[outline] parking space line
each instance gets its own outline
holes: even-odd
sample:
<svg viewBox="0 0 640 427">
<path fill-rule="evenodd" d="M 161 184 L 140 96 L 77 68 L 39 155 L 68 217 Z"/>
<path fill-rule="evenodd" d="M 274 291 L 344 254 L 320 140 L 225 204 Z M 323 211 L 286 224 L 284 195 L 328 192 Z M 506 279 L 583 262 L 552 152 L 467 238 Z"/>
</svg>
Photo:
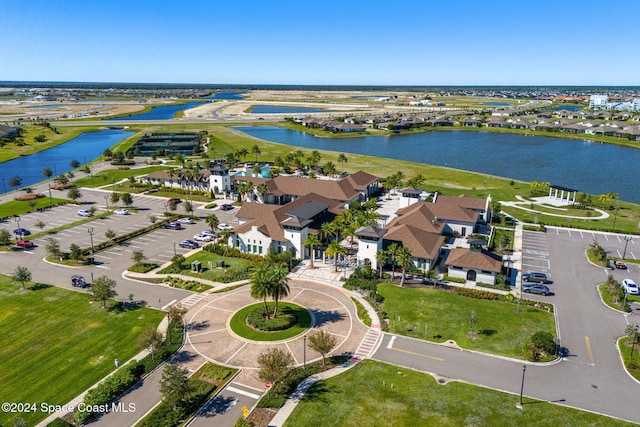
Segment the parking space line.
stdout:
<svg viewBox="0 0 640 427">
<path fill-rule="evenodd" d="M 621 240 L 619 236 L 617 234 L 616 237 L 617 238 L 620 243 L 621 241 Z"/>
<path fill-rule="evenodd" d="M 113 258 L 105 256 L 105 255 L 98 254 L 94 254 L 94 257 L 97 258 L 103 258 L 113 260 Z"/>
<path fill-rule="evenodd" d="M 580 232 L 581 238 L 584 238 L 583 232 L 581 230 Z"/>
<path fill-rule="evenodd" d="M 110 269 L 112 268 L 106 266 L 100 265 L 96 265 L 97 268 Z"/>
<path fill-rule="evenodd" d="M 604 234 L 605 239 L 608 241 L 609 241 L 608 236 L 607 234 Z"/>
<path fill-rule="evenodd" d="M 630 253 L 634 260 L 636 260 L 637 259 L 635 255 L 631 250 Z"/>
<path fill-rule="evenodd" d="M 591 235 L 592 233 L 592 237 L 595 241 L 596 237 L 595 234 L 592 232 Z"/>
</svg>

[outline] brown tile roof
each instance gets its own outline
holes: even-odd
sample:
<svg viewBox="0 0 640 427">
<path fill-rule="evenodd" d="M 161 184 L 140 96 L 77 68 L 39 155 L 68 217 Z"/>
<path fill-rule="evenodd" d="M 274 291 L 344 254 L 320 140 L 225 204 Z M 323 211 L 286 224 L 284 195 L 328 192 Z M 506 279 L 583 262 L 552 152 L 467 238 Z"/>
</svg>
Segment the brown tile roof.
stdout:
<svg viewBox="0 0 640 427">
<path fill-rule="evenodd" d="M 445 239 L 445 237 L 422 229 L 411 225 L 403 224 L 394 227 L 388 230 L 384 237 L 385 241 L 397 241 L 402 242 L 402 245 L 410 249 L 414 258 L 435 259 Z"/>
<path fill-rule="evenodd" d="M 273 181 L 277 189 L 283 194 L 301 196 L 312 193 L 320 195 L 333 200 L 349 201 L 359 196 L 359 193 L 350 184 L 350 182 L 344 179 L 339 181 L 329 180 L 310 179 L 301 177 L 277 176 Z"/>
<path fill-rule="evenodd" d="M 396 213 L 398 216 L 391 221 L 386 228 L 390 229 L 395 226 L 407 224 L 432 233 L 441 234 L 445 224 L 442 222 L 436 220 L 436 215 L 429 208 L 433 205 L 422 202 L 418 202 L 404 208 L 399 209 Z"/>
<path fill-rule="evenodd" d="M 244 203 L 238 212 L 237 217 L 248 221 L 235 227 L 232 231 L 236 234 L 242 234 L 250 231 L 253 226 L 256 226 L 262 233 L 271 238 L 278 241 L 286 241 L 281 223 L 291 218 L 288 213 L 297 208 L 301 207 L 310 202 L 314 202 L 329 205 L 329 212 L 334 214 L 326 219 L 329 221 L 343 210 L 341 202 L 327 198 L 317 194 L 310 193 L 291 202 L 285 205 L 276 205 L 253 203 Z M 289 222 L 295 222 L 295 220 L 289 220 Z"/>
<path fill-rule="evenodd" d="M 485 251 L 472 251 L 468 248 L 457 248 L 452 249 L 446 261 L 446 266 L 456 266 L 477 269 L 499 273 L 501 271 L 502 261 L 501 257 L 495 254 L 489 253 Z"/>
<path fill-rule="evenodd" d="M 348 176 L 344 179 L 350 183 L 354 189 L 359 190 L 363 190 L 373 183 L 379 179 L 375 176 L 363 171 L 359 171 Z"/>
</svg>

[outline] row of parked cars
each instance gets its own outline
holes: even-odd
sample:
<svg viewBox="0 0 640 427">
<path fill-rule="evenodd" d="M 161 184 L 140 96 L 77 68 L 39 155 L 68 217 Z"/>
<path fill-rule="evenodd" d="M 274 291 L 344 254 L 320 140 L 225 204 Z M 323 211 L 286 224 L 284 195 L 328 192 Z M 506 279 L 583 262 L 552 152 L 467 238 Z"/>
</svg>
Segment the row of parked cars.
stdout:
<svg viewBox="0 0 640 427">
<path fill-rule="evenodd" d="M 544 285 L 549 282 L 549 278 L 545 273 L 537 272 L 531 272 L 523 275 L 522 278 L 523 282 L 527 282 L 521 285 L 522 292 L 542 295 L 546 296 L 550 294 L 551 292 L 548 286 Z"/>
</svg>

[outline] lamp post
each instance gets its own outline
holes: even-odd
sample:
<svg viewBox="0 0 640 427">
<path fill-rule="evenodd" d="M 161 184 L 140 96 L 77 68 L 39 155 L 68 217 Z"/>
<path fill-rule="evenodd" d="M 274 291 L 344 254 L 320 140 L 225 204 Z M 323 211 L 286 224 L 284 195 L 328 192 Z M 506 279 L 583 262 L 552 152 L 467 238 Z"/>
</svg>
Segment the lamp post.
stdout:
<svg viewBox="0 0 640 427">
<path fill-rule="evenodd" d="M 105 195 L 103 196 L 104 198 L 106 203 L 107 213 L 107 214 L 111 213 L 109 211 L 108 199 L 109 201 L 109 195 Z"/>
<path fill-rule="evenodd" d="M 521 386 L 520 395 L 520 399 L 519 403 L 521 407 L 523 403 L 523 391 L 525 376 L 526 369 L 526 365 L 523 365 L 523 370 Z"/>
<path fill-rule="evenodd" d="M 93 272 L 89 273 L 91 274 L 91 286 L 93 286 L 94 280 L 94 274 Z"/>
<path fill-rule="evenodd" d="M 626 256 L 626 252 L 629 241 L 633 240 L 631 236 L 626 236 L 624 237 L 625 243 L 625 247 L 623 253 L 622 259 L 624 260 Z"/>
<path fill-rule="evenodd" d="M 20 224 L 20 219 L 19 215 L 16 215 L 14 218 L 14 219 L 17 223 L 18 235 L 23 236 L 22 229 L 21 231 Z"/>
<path fill-rule="evenodd" d="M 87 230 L 90 236 L 91 244 L 91 254 L 95 253 L 94 252 L 93 236 L 94 230 L 92 227 L 89 227 L 88 230 Z"/>
<path fill-rule="evenodd" d="M 173 243 L 174 255 L 174 257 L 177 256 L 176 245 L 175 240 Z"/>
<path fill-rule="evenodd" d="M 306 370 L 306 359 L 307 335 L 304 335 L 304 339 L 303 356 L 303 366 Z M 636 325 L 636 329 L 637 331 L 637 327 Z M 633 347 L 632 348 L 633 350 Z"/>
<path fill-rule="evenodd" d="M 169 213 L 168 212 L 167 210 L 169 203 L 167 202 L 164 203 L 165 210 L 165 214 Z"/>
<path fill-rule="evenodd" d="M 48 190 L 49 194 L 50 204 L 50 209 L 52 206 L 52 195 L 50 185 L 49 186 Z"/>
<path fill-rule="evenodd" d="M 634 348 L 636 343 L 637 333 L 639 327 L 637 323 L 634 328 L 634 337 L 632 343 L 632 347 L 631 351 L 630 358 L 633 358 Z"/>
</svg>

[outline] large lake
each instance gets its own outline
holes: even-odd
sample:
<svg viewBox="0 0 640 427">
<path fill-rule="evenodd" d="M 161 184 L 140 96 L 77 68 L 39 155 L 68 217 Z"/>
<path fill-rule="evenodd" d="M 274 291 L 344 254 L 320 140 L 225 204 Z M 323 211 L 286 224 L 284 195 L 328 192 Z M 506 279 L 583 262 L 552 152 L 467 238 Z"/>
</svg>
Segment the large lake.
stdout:
<svg viewBox="0 0 640 427">
<path fill-rule="evenodd" d="M 611 192 L 620 194 L 620 199 L 640 204 L 640 149 L 580 140 L 513 134 L 473 131 L 434 131 L 409 135 L 371 136 L 347 138 L 320 138 L 301 132 L 278 127 L 265 126 L 261 127 L 235 127 L 240 131 L 260 139 L 300 147 L 366 155 L 417 162 L 483 173 L 526 181 L 544 181 L 597 195 Z"/>
<path fill-rule="evenodd" d="M 195 107 L 206 102 L 190 102 L 185 104 L 153 107 L 150 111 L 143 113 L 130 115 L 121 117 L 104 119 L 105 120 L 115 120 L 119 121 L 128 120 L 164 120 L 173 119 L 176 113 L 180 111 Z"/>
<path fill-rule="evenodd" d="M 92 161 L 101 155 L 104 150 L 112 146 L 133 133 L 120 130 L 105 130 L 98 132 L 87 132 L 65 143 L 49 149 L 8 161 L 0 163 L 0 178 L 3 184 L 0 188 L 0 192 L 10 191 L 9 181 L 15 176 L 19 176 L 22 180 L 22 187 L 33 185 L 46 179 L 42 174 L 43 169 L 47 167 L 56 172 L 54 176 L 73 170 L 70 165 L 71 160 L 77 160 L 82 164 Z"/>
</svg>

